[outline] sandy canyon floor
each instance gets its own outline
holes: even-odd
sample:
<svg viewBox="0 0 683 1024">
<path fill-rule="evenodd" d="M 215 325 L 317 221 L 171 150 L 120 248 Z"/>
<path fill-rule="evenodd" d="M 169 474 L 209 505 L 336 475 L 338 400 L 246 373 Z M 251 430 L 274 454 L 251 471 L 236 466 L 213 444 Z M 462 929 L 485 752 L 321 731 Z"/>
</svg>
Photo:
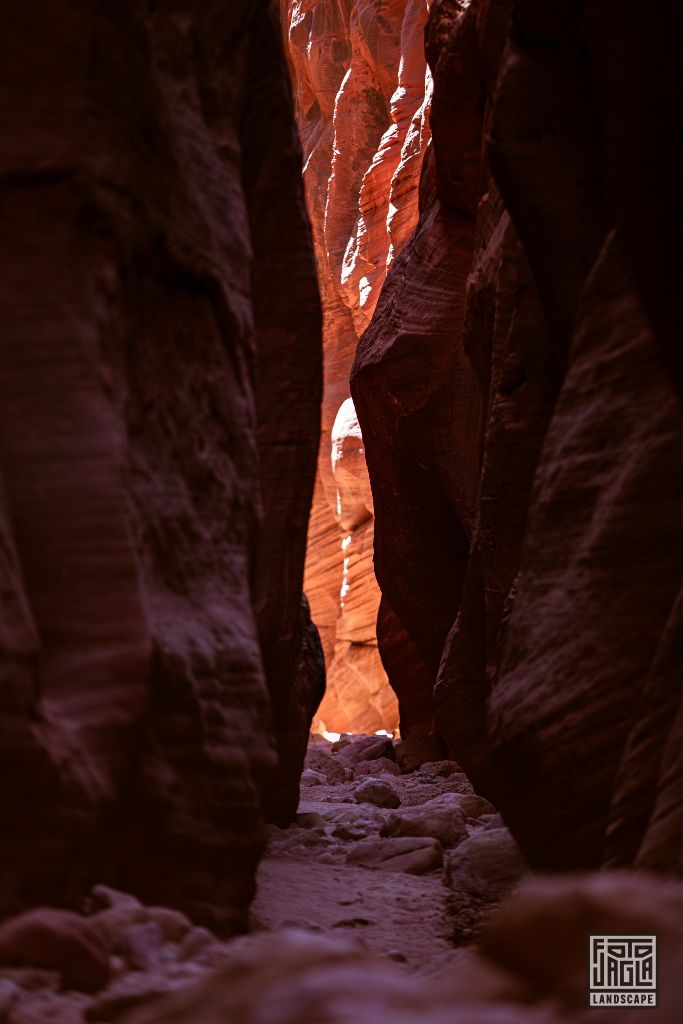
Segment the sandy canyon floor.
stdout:
<svg viewBox="0 0 683 1024">
<path fill-rule="evenodd" d="M 0 951 L 21 965 L 0 968 L 0 1020 L 9 1024 L 67 1024 L 164 1019 L 163 996 L 188 990 L 218 969 L 231 969 L 271 936 L 276 959 L 304 945 L 304 959 L 323 937 L 329 948 L 348 949 L 410 975 L 431 975 L 471 941 L 488 912 L 524 872 L 523 862 L 494 809 L 475 793 L 457 764 L 443 760 L 402 775 L 390 739 L 382 736 L 346 736 L 334 744 L 312 737 L 302 778 L 301 801 L 296 821 L 287 829 L 271 828 L 267 852 L 259 871 L 257 896 L 252 908 L 250 937 L 224 942 L 169 908 L 144 907 L 133 897 L 98 886 L 83 916 L 60 911 L 37 911 L 26 917 L 18 932 L 0 935 Z"/>
<path fill-rule="evenodd" d="M 498 815 L 488 803 L 475 794 L 458 764 L 448 761 L 431 763 L 404 775 L 394 760 L 391 742 L 384 738 L 346 737 L 333 746 L 314 736 L 307 755 L 297 819 L 287 830 L 271 829 L 270 843 L 259 872 L 257 897 L 252 910 L 253 929 L 303 928 L 352 936 L 369 950 L 418 972 L 432 971 L 457 947 L 469 942 L 496 899 L 523 873 L 523 864 Z M 488 865 L 475 864 L 479 844 L 466 839 L 488 830 L 496 850 Z M 447 883 L 458 876 L 465 885 L 456 891 Z M 490 891 L 485 884 L 489 870 L 494 877 Z M 461 851 L 455 864 L 455 847 Z"/>
</svg>

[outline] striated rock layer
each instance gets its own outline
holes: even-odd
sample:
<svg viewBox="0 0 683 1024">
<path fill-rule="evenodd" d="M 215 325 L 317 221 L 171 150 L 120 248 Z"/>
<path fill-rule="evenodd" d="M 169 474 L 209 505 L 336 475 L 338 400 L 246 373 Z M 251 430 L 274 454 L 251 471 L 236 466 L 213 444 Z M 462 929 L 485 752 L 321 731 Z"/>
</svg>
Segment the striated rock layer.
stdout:
<svg viewBox="0 0 683 1024">
<path fill-rule="evenodd" d="M 75 903 L 94 877 L 122 883 L 149 900 L 179 906 L 223 929 L 237 925 L 253 890 L 253 870 L 264 841 L 263 801 L 276 817 L 293 811 L 309 720 L 322 692 L 322 655 L 301 594 L 306 529 L 316 461 L 321 380 L 320 316 L 278 20 L 267 3 L 183 3 L 170 8 L 138 2 L 96 11 L 72 2 L 8 10 L 2 38 L 4 139 L 1 231 L 3 328 L 0 350 L 0 548 L 3 614 L 0 620 L 0 814 L 2 818 L 0 914 L 34 902 Z M 270 785 L 280 751 L 278 786 Z"/>
<path fill-rule="evenodd" d="M 647 162 L 623 157 L 628 143 L 639 152 L 633 120 L 622 121 L 642 18 L 628 19 L 616 5 L 598 5 L 586 18 L 578 5 L 500 0 L 442 0 L 431 7 L 425 42 L 433 77 L 432 146 L 422 170 L 419 225 L 388 273 L 373 319 L 359 342 L 351 384 L 364 441 L 374 500 L 376 573 L 383 594 L 377 639 L 400 704 L 401 730 L 416 760 L 443 741 L 482 791 L 499 807 L 532 865 L 548 868 L 627 864 L 681 871 L 680 592 L 683 564 L 681 500 L 683 421 L 671 344 L 680 311 L 658 294 L 652 268 L 660 263 L 669 221 L 652 217 L 652 200 L 645 183 L 653 165 L 669 169 L 680 157 L 664 115 L 651 111 L 660 134 L 644 123 L 639 99 L 636 123 L 653 146 Z M 656 55 L 646 34 L 642 58 L 653 77 Z M 608 8 L 614 8 L 615 34 L 608 33 Z M 639 174 L 643 187 L 626 188 Z"/>
<path fill-rule="evenodd" d="M 369 323 L 386 274 L 417 222 L 417 182 L 429 135 L 427 117 L 431 92 L 422 43 L 428 3 L 422 0 L 281 0 L 282 19 L 295 86 L 297 117 L 305 155 L 304 182 L 313 231 L 324 313 L 325 376 L 320 459 L 311 522 L 306 569 L 306 589 L 325 649 L 329 687 L 318 717 L 327 729 L 367 731 L 396 727 L 397 717 L 395 699 L 378 656 L 375 626 L 380 595 L 372 572 L 373 509 L 361 435 L 349 392 L 348 377 L 359 335 Z"/>
</svg>

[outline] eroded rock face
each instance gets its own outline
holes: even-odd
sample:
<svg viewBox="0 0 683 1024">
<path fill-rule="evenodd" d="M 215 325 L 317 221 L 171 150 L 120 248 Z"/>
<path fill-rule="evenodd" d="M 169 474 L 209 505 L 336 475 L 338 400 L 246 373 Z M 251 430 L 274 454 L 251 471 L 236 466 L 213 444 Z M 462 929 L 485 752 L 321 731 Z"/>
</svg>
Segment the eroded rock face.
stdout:
<svg viewBox="0 0 683 1024">
<path fill-rule="evenodd" d="M 680 727 L 680 592 L 683 563 L 681 499 L 683 420 L 670 348 L 680 311 L 661 298 L 652 268 L 659 265 L 669 222 L 658 231 L 647 189 L 624 185 L 649 174 L 640 158 L 625 171 L 626 139 L 634 144 L 634 121 L 624 122 L 623 98 L 634 88 L 627 73 L 638 50 L 636 22 L 615 9 L 619 32 L 607 47 L 607 4 L 588 18 L 565 3 L 442 0 L 431 7 L 425 45 L 434 80 L 431 118 L 433 145 L 422 172 L 419 225 L 390 270 L 371 323 L 359 342 L 351 388 L 363 436 L 374 496 L 376 573 L 382 592 L 378 642 L 400 705 L 402 735 L 419 743 L 442 738 L 475 784 L 500 810 L 532 865 L 554 868 L 631 863 L 680 872 L 681 796 Z M 663 142 L 648 149 L 654 166 L 679 158 L 665 122 L 654 112 Z M 652 139 L 653 129 L 641 123 L 643 138 Z"/>
<path fill-rule="evenodd" d="M 427 119 L 431 83 L 426 71 L 422 36 L 428 5 L 425 0 L 324 0 L 281 0 L 282 17 L 295 86 L 298 121 L 304 148 L 306 196 L 311 217 L 324 310 L 325 381 L 320 459 L 310 529 L 305 583 L 314 619 L 321 632 L 328 668 L 328 692 L 319 713 L 320 722 L 333 731 L 369 731 L 396 727 L 396 701 L 378 656 L 375 627 L 380 596 L 372 571 L 373 507 L 361 434 L 349 394 L 348 377 L 358 338 L 371 319 L 386 274 L 417 222 L 417 183 L 429 136 Z"/>
<path fill-rule="evenodd" d="M 320 316 L 279 25 L 267 2 L 149 5 L 137 2 L 93 12 L 71 3 L 8 11 L 2 39 L 6 147 L 2 151 L 3 338 L 0 347 L 0 545 L 2 568 L 0 800 L 2 876 L 0 912 L 33 902 L 74 902 L 92 877 L 116 880 L 154 901 L 180 906 L 224 929 L 240 923 L 264 837 L 262 801 L 281 750 L 280 807 L 294 801 L 310 716 L 321 694 L 321 663 L 300 594 L 307 522 L 314 475 L 320 395 Z"/>
</svg>

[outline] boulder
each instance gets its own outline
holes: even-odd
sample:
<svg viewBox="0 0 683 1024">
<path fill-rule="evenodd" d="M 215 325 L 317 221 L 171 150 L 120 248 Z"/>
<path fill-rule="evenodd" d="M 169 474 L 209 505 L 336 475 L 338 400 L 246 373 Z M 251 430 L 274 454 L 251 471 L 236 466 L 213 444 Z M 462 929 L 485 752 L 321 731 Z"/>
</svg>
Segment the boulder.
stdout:
<svg viewBox="0 0 683 1024">
<path fill-rule="evenodd" d="M 468 836 L 466 822 L 468 818 L 477 817 L 490 811 L 490 805 L 480 797 L 448 792 L 415 806 L 402 807 L 400 811 L 391 814 L 381 829 L 382 836 L 430 836 L 439 840 L 443 846 L 450 847 L 455 846 Z"/>
<path fill-rule="evenodd" d="M 302 788 L 324 785 L 328 784 L 329 781 L 326 776 L 319 772 L 305 767 L 301 775 L 300 784 Z"/>
<path fill-rule="evenodd" d="M 466 782 L 467 778 L 460 766 L 457 762 L 449 760 L 441 760 L 430 762 L 423 762 L 420 767 L 421 770 L 431 776 L 438 777 L 449 777 L 458 776 L 459 781 Z"/>
<path fill-rule="evenodd" d="M 0 923 L 0 965 L 29 966 L 55 970 L 60 973 L 63 987 L 84 992 L 97 992 L 107 984 L 111 973 L 109 957 L 97 930 L 89 920 L 70 911 L 47 908 L 38 908 Z"/>
<path fill-rule="evenodd" d="M 353 769 L 363 762 L 368 762 L 380 759 L 388 760 L 395 762 L 396 758 L 393 744 L 391 739 L 386 736 L 364 736 L 346 745 L 335 754 L 336 760 L 347 768 Z"/>
<path fill-rule="evenodd" d="M 165 942 L 180 943 L 193 926 L 188 917 L 180 912 L 170 908 L 153 906 L 146 909 L 148 916 L 160 929 Z"/>
<path fill-rule="evenodd" d="M 478 796 L 451 792 L 447 792 L 416 806 L 402 807 L 400 811 L 390 815 L 382 828 L 381 834 L 385 836 L 434 836 L 445 846 L 455 846 L 467 836 L 468 832 L 466 825 L 467 820 L 489 814 L 493 810 L 488 802 Z"/>
<path fill-rule="evenodd" d="M 439 868 L 443 859 L 443 849 L 437 840 L 427 837 L 403 837 L 384 839 L 368 839 L 357 842 L 347 855 L 347 862 L 386 871 L 395 871 L 418 875 Z"/>
<path fill-rule="evenodd" d="M 360 780 L 366 777 L 379 777 L 386 775 L 396 777 L 401 775 L 400 768 L 394 760 L 389 760 L 385 756 L 373 761 L 361 761 L 353 770 L 353 776 L 354 780 Z"/>
<path fill-rule="evenodd" d="M 414 732 L 410 731 L 412 723 L 410 716 L 406 719 L 405 726 L 407 733 L 396 747 L 396 758 L 403 772 L 411 772 L 425 764 L 430 764 L 442 758 L 446 752 L 446 747 L 441 737 L 433 733 L 426 733 L 419 729 Z M 380 642 L 384 644 L 384 637 L 380 632 Z M 405 683 L 406 687 L 410 686 L 411 680 L 407 679 Z M 404 700 L 408 700 L 409 688 Z M 396 680 L 402 679 L 397 673 Z"/>
<path fill-rule="evenodd" d="M 317 812 L 302 812 L 297 814 L 294 824 L 299 828 L 308 829 L 317 829 L 324 828 L 329 824 L 327 819 Z"/>
<path fill-rule="evenodd" d="M 357 803 L 368 803 L 381 808 L 394 808 L 400 806 L 401 800 L 395 785 L 387 780 L 369 778 L 358 784 L 354 791 L 354 797 Z"/>
<path fill-rule="evenodd" d="M 351 777 L 351 773 L 338 759 L 339 755 L 333 756 L 325 747 L 318 745 L 309 745 L 304 762 L 306 768 L 324 776 L 329 783 L 336 783 L 343 782 Z"/>
<path fill-rule="evenodd" d="M 582 1010 L 586 1000 L 586 944 L 588 934 L 654 934 L 658 937 L 660 974 L 675 965 L 679 978 L 660 981 L 660 1001 L 671 1009 L 683 1007 L 683 988 L 680 981 L 680 952 L 683 945 L 683 889 L 678 883 L 641 873 L 605 872 L 601 874 L 549 877 L 524 884 L 495 915 L 482 935 L 481 950 L 486 960 L 525 980 L 538 999 L 553 998 L 572 1010 Z"/>
<path fill-rule="evenodd" d="M 444 869 L 446 882 L 453 890 L 492 902 L 500 900 L 512 890 L 528 872 L 528 867 L 517 845 L 506 828 L 478 829 L 444 856 Z"/>
</svg>

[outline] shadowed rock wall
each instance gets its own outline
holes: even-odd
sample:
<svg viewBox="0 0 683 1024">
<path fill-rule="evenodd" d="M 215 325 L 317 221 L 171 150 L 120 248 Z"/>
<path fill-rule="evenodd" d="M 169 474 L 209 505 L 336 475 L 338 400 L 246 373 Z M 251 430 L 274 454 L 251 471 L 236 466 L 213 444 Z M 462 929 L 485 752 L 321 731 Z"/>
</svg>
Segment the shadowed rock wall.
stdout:
<svg viewBox="0 0 683 1024">
<path fill-rule="evenodd" d="M 655 215 L 654 167 L 667 177 L 681 157 L 666 120 L 670 100 L 645 112 L 633 79 L 656 79 L 656 47 L 616 5 L 442 0 L 431 6 L 425 46 L 434 81 L 431 118 L 433 144 L 422 170 L 419 225 L 388 274 L 376 311 L 358 346 L 351 382 L 374 494 L 376 573 L 383 594 L 378 638 L 401 709 L 401 729 L 417 761 L 445 741 L 481 790 L 498 805 L 532 864 L 547 868 L 636 863 L 661 870 L 680 870 L 680 591 L 683 554 L 681 499 L 683 420 L 672 340 L 679 315 L 656 274 L 671 227 L 667 217 Z M 680 94 L 680 73 L 670 61 L 670 38 L 681 39 L 671 17 L 663 56 L 675 96 Z M 623 119 L 632 99 L 635 119 Z M 640 139 L 652 145 L 642 160 Z"/>
<path fill-rule="evenodd" d="M 115 882 L 155 902 L 177 905 L 221 928 L 238 927 L 253 889 L 253 870 L 264 841 L 263 802 L 275 816 L 292 812 L 310 716 L 322 693 L 322 659 L 301 593 L 304 549 L 317 452 L 321 377 L 320 316 L 278 20 L 267 2 L 153 5 L 135 1 L 111 7 L 47 1 L 7 12 L 2 37 L 4 145 L 0 153 L 3 330 L 0 346 L 0 549 L 3 615 L 0 621 L 0 813 L 2 817 L 0 913 L 34 902 L 74 903 L 93 879 Z"/>
</svg>

